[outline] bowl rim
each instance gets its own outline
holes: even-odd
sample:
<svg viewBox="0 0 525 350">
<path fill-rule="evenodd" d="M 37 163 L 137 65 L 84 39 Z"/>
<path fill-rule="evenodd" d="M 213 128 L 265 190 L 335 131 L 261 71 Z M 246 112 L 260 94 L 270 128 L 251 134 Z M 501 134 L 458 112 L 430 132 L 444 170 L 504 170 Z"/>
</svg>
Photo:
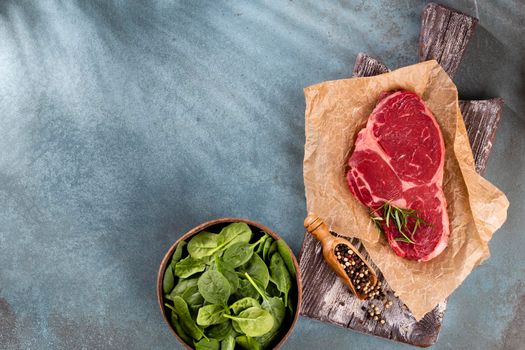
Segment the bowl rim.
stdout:
<svg viewBox="0 0 525 350">
<path fill-rule="evenodd" d="M 278 349 L 284 344 L 291 334 L 298 320 L 302 304 L 302 281 L 300 267 L 294 253 L 284 239 L 272 230 L 266 226 L 251 220 L 243 218 L 224 217 L 210 220 L 203 223 L 189 230 L 175 241 L 168 250 L 161 261 L 157 275 L 157 284 L 156 288 L 157 300 L 163 319 L 168 326 L 171 332 L 184 347 L 189 350 L 195 348 L 184 342 L 175 331 L 167 317 L 164 305 L 165 300 L 162 285 L 165 270 L 178 244 L 182 241 L 187 239 L 209 227 L 224 223 L 243 222 L 251 226 L 256 227 L 270 235 L 276 240 L 282 240 L 285 244 L 291 255 L 296 271 L 297 297 L 297 303 L 293 319 L 288 330 L 281 339 L 272 349 Z"/>
</svg>

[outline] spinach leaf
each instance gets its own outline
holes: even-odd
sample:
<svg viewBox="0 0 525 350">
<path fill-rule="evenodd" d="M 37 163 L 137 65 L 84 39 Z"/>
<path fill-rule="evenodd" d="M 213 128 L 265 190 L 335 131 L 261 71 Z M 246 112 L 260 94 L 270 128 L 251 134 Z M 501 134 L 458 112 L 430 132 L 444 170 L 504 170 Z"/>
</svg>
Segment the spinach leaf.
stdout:
<svg viewBox="0 0 525 350">
<path fill-rule="evenodd" d="M 255 251 L 255 252 L 261 256 L 263 255 L 263 252 L 264 244 L 267 239 L 271 239 L 271 237 L 266 233 L 265 232 L 261 239 L 261 243 L 260 244 Z"/>
<path fill-rule="evenodd" d="M 245 273 L 246 278 L 253 287 L 262 298 L 264 300 L 268 300 L 269 298 L 269 297 L 264 290 L 261 289 L 257 284 L 250 276 L 248 273 Z"/>
<path fill-rule="evenodd" d="M 204 299 L 200 293 L 197 285 L 194 285 L 183 292 L 181 296 L 186 302 L 191 309 L 196 309 L 200 308 L 203 304 L 204 303 Z"/>
<path fill-rule="evenodd" d="M 269 238 L 265 240 L 263 247 L 263 252 L 262 256 L 263 260 L 268 260 L 269 258 L 268 253 L 273 242 L 273 238 L 269 237 Z"/>
<path fill-rule="evenodd" d="M 192 256 L 189 256 L 176 263 L 175 268 L 175 275 L 181 278 L 186 278 L 197 273 L 204 271 L 206 267 L 205 263 L 199 260 L 194 259 Z"/>
<path fill-rule="evenodd" d="M 173 252 L 172 258 L 170 264 L 171 265 L 174 270 L 175 268 L 175 264 L 179 261 L 181 260 L 184 250 L 187 244 L 186 241 L 181 241 L 177 246 L 174 253 Z"/>
<path fill-rule="evenodd" d="M 230 320 L 226 320 L 226 321 L 219 324 L 214 325 L 208 328 L 206 333 L 209 338 L 214 338 L 218 340 L 222 340 L 226 338 L 233 332 L 232 323 Z"/>
<path fill-rule="evenodd" d="M 193 258 L 206 260 L 206 258 L 217 254 L 221 255 L 223 250 L 236 243 L 241 242 L 249 242 L 252 234 L 251 230 L 247 224 L 243 223 L 233 223 L 223 228 L 219 234 L 209 233 L 211 232 L 202 231 L 191 239 L 188 244 L 188 252 Z M 209 263 L 209 260 L 205 262 Z"/>
<path fill-rule="evenodd" d="M 263 236 L 261 236 L 259 240 L 252 244 L 251 245 L 253 246 L 253 250 L 256 252 L 258 251 L 260 247 L 264 245 L 265 241 L 270 238 L 271 240 L 271 237 L 265 233 Z M 259 255 L 261 254 L 259 253 L 258 253 Z"/>
<path fill-rule="evenodd" d="M 236 315 L 242 311 L 250 307 L 256 306 L 257 307 L 261 307 L 261 306 L 257 300 L 250 297 L 245 297 L 241 299 L 240 299 L 235 302 L 229 307 L 233 312 Z"/>
<path fill-rule="evenodd" d="M 179 296 L 175 296 L 173 299 L 174 307 L 166 303 L 165 306 L 169 308 L 176 313 L 182 327 L 187 334 L 193 338 L 197 340 L 201 339 L 204 335 L 202 329 L 198 327 L 192 318 L 187 305 L 185 301 Z"/>
<path fill-rule="evenodd" d="M 280 254 L 277 252 L 272 255 L 270 263 L 270 271 L 272 280 L 276 285 L 280 292 L 284 293 L 284 301 L 286 306 L 288 302 L 288 294 L 292 286 L 292 282 L 290 274 Z"/>
<path fill-rule="evenodd" d="M 238 324 L 238 326 L 243 333 L 251 337 L 255 337 L 260 336 L 268 332 L 272 329 L 274 323 L 274 319 L 272 315 L 267 311 L 259 307 L 251 307 L 247 309 L 240 312 L 238 316 L 224 315 L 224 317 L 231 319 Z"/>
<path fill-rule="evenodd" d="M 280 240 L 276 241 L 273 241 L 268 252 L 267 259 L 270 259 L 273 253 L 276 253 L 274 252 L 278 251 L 278 246 L 277 248 L 278 243 L 276 243 Z"/>
<path fill-rule="evenodd" d="M 267 333 L 257 338 L 257 342 L 264 348 L 268 347 L 276 338 L 279 334 L 286 315 L 286 308 L 281 298 L 275 297 L 270 298 L 270 299 L 263 301 L 262 306 L 263 309 L 268 311 L 274 318 L 274 324 L 271 330 Z"/>
<path fill-rule="evenodd" d="M 243 349 L 250 350 L 260 350 L 260 346 L 258 342 L 253 338 L 245 335 L 242 335 L 235 338 L 236 343 Z"/>
<path fill-rule="evenodd" d="M 227 263 L 234 268 L 238 267 L 248 262 L 252 256 L 256 247 L 264 243 L 268 236 L 262 236 L 257 242 L 250 244 L 247 242 L 237 242 L 231 245 L 225 250 L 221 260 L 228 262 Z"/>
<path fill-rule="evenodd" d="M 203 262 L 207 265 L 210 266 L 214 264 L 214 258 L 220 254 L 216 252 L 216 253 L 213 254 L 202 258 L 200 259 L 199 260 Z"/>
<path fill-rule="evenodd" d="M 170 293 L 173 288 L 174 288 L 175 282 L 175 278 L 173 272 L 172 266 L 168 265 L 164 273 L 163 280 L 163 290 L 165 294 Z"/>
<path fill-rule="evenodd" d="M 282 258 L 290 274 L 293 278 L 294 280 L 296 277 L 296 271 L 295 266 L 293 260 L 292 254 L 286 244 L 283 240 L 277 240 L 277 247 L 278 251 Z"/>
<path fill-rule="evenodd" d="M 171 325 L 172 323 L 174 329 L 177 334 L 183 341 L 189 345 L 191 345 L 193 341 L 193 340 L 184 330 L 181 325 L 175 312 L 171 311 Z"/>
<path fill-rule="evenodd" d="M 218 340 L 216 339 L 206 339 L 204 338 L 197 342 L 194 342 L 195 348 L 197 350 L 220 350 L 220 344 Z"/>
<path fill-rule="evenodd" d="M 290 315 L 293 315 L 294 311 L 293 303 L 293 299 L 291 294 L 288 295 L 287 305 L 289 312 L 290 310 Z"/>
<path fill-rule="evenodd" d="M 226 338 L 221 341 L 221 350 L 234 350 L 235 348 L 235 339 L 232 335 L 228 335 Z"/>
<path fill-rule="evenodd" d="M 266 294 L 271 297 L 279 297 L 281 296 L 281 292 L 278 289 L 275 283 L 271 280 L 266 290 Z"/>
<path fill-rule="evenodd" d="M 219 324 L 227 321 L 223 316 L 224 313 L 227 313 L 228 310 L 222 305 L 211 304 L 213 305 L 207 305 L 199 308 L 197 316 L 196 321 L 199 326 L 207 327 L 213 325 Z"/>
<path fill-rule="evenodd" d="M 239 222 L 230 224 L 222 229 L 218 236 L 218 245 L 224 248 L 227 248 L 235 243 L 240 242 L 249 242 L 252 236 L 252 232 L 250 228 L 246 223 Z"/>
<path fill-rule="evenodd" d="M 239 266 L 244 264 L 249 261 L 253 254 L 253 247 L 251 244 L 244 242 L 237 242 L 226 249 L 223 255 L 223 259 L 228 262 L 231 266 L 235 268 Z"/>
<path fill-rule="evenodd" d="M 239 278 L 235 270 L 230 264 L 226 262 L 222 259 L 220 259 L 217 257 L 215 261 L 216 261 L 216 267 L 219 272 L 224 275 L 230 284 L 232 294 L 235 293 L 239 286 Z"/>
<path fill-rule="evenodd" d="M 245 279 L 239 279 L 239 286 L 234 296 L 233 295 L 234 300 L 242 299 L 244 297 L 250 297 L 257 300 L 259 299 L 259 294 L 257 291 L 249 281 Z"/>
<path fill-rule="evenodd" d="M 274 318 L 276 322 L 275 325 L 279 326 L 284 320 L 284 319 L 286 315 L 286 308 L 284 304 L 282 299 L 278 297 L 273 297 L 266 300 L 261 304 L 262 309 L 266 310 L 271 313 Z"/>
<path fill-rule="evenodd" d="M 243 334 L 243 332 L 240 328 L 237 322 L 232 322 L 232 327 L 235 332 L 239 334 Z"/>
<path fill-rule="evenodd" d="M 248 273 L 257 283 L 262 289 L 266 289 L 268 285 L 269 281 L 269 273 L 268 268 L 263 260 L 257 254 L 253 254 L 251 259 L 245 264 L 240 267 L 236 270 L 242 273 Z"/>
<path fill-rule="evenodd" d="M 208 270 L 202 274 L 198 281 L 198 288 L 200 293 L 208 303 L 226 305 L 229 297 L 231 293 L 231 287 L 227 279 L 219 272 L 215 270 Z"/>
<path fill-rule="evenodd" d="M 196 259 L 204 258 L 213 254 L 216 250 L 218 246 L 218 241 L 219 235 L 205 231 L 202 231 L 196 235 L 191 238 L 187 246 L 190 256 Z"/>
<path fill-rule="evenodd" d="M 175 275 L 175 266 L 177 262 L 181 259 L 186 242 L 182 240 L 177 246 L 172 256 L 170 263 L 167 267 L 164 275 L 163 284 L 163 289 L 165 294 L 170 292 L 175 284 L 176 280 Z M 173 286 L 171 286 L 171 282 L 173 282 Z"/>
<path fill-rule="evenodd" d="M 172 300 L 174 296 L 178 295 L 182 296 L 186 290 L 194 286 L 197 286 L 198 278 L 199 277 L 191 277 L 193 278 L 185 279 L 180 279 L 171 292 L 167 297 L 168 299 Z"/>
</svg>

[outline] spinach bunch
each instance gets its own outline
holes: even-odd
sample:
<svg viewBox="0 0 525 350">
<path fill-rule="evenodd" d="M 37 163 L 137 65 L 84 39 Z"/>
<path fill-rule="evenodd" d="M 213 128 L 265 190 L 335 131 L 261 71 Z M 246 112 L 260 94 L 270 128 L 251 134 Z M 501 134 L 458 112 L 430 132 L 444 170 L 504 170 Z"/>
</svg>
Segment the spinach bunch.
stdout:
<svg viewBox="0 0 525 350">
<path fill-rule="evenodd" d="M 276 241 L 264 232 L 254 234 L 246 223 L 233 223 L 226 226 L 218 233 L 203 231 L 194 236 L 187 242 L 183 241 L 178 245 L 164 274 L 163 287 L 166 301 L 165 305 L 174 329 L 183 340 L 197 349 L 222 350 L 247 349 L 267 349 L 272 347 L 289 328 L 295 312 L 294 305 L 297 295 L 297 287 L 295 283 L 296 270 L 289 250 L 283 241 Z"/>
</svg>

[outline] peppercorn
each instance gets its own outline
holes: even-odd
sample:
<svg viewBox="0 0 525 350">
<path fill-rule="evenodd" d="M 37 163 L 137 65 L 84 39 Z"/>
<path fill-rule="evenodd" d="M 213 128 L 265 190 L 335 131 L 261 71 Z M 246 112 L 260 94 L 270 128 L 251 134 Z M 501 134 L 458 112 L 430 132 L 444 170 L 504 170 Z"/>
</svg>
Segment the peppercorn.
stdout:
<svg viewBox="0 0 525 350">
<path fill-rule="evenodd" d="M 335 256 L 349 277 L 355 289 L 363 292 L 368 298 L 373 297 L 374 288 L 371 284 L 372 273 L 368 269 L 364 261 L 347 246 L 343 244 L 338 244 L 335 249 Z"/>
</svg>

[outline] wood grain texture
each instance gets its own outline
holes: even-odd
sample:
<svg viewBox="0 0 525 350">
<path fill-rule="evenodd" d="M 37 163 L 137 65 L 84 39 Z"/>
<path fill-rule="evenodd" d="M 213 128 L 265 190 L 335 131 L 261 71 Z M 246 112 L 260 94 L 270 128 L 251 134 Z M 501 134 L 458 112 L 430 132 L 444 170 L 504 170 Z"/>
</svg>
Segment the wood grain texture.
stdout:
<svg viewBox="0 0 525 350">
<path fill-rule="evenodd" d="M 429 3 L 424 9 L 422 13 L 421 24 L 421 28 L 419 40 L 419 60 L 424 61 L 433 59 L 437 60 L 450 77 L 454 76 L 464 55 L 468 44 L 475 31 L 478 20 L 475 18 L 447 7 L 433 3 Z"/>
<path fill-rule="evenodd" d="M 451 77 L 453 77 L 465 53 L 466 48 L 475 31 L 478 20 L 459 11 L 434 3 L 429 3 L 424 9 L 422 13 L 419 41 L 419 62 L 431 59 L 435 59 Z M 461 111 L 467 130 L 476 165 L 476 170 L 480 175 L 484 173 L 495 136 L 503 107 L 503 98 L 472 101 L 459 100 Z M 377 70 L 382 72 L 382 68 L 378 66 Z"/>
<path fill-rule="evenodd" d="M 367 77 L 389 72 L 390 70 L 382 63 L 378 60 L 364 53 L 358 53 L 353 69 L 352 74 L 353 77 Z"/>
<path fill-rule="evenodd" d="M 476 171 L 482 175 L 485 171 L 489 156 L 499 123 L 503 107 L 503 98 L 493 98 L 495 99 L 484 100 L 462 101 L 459 102 L 461 112 L 464 119 L 471 146 L 475 160 L 476 167 Z"/>
</svg>

